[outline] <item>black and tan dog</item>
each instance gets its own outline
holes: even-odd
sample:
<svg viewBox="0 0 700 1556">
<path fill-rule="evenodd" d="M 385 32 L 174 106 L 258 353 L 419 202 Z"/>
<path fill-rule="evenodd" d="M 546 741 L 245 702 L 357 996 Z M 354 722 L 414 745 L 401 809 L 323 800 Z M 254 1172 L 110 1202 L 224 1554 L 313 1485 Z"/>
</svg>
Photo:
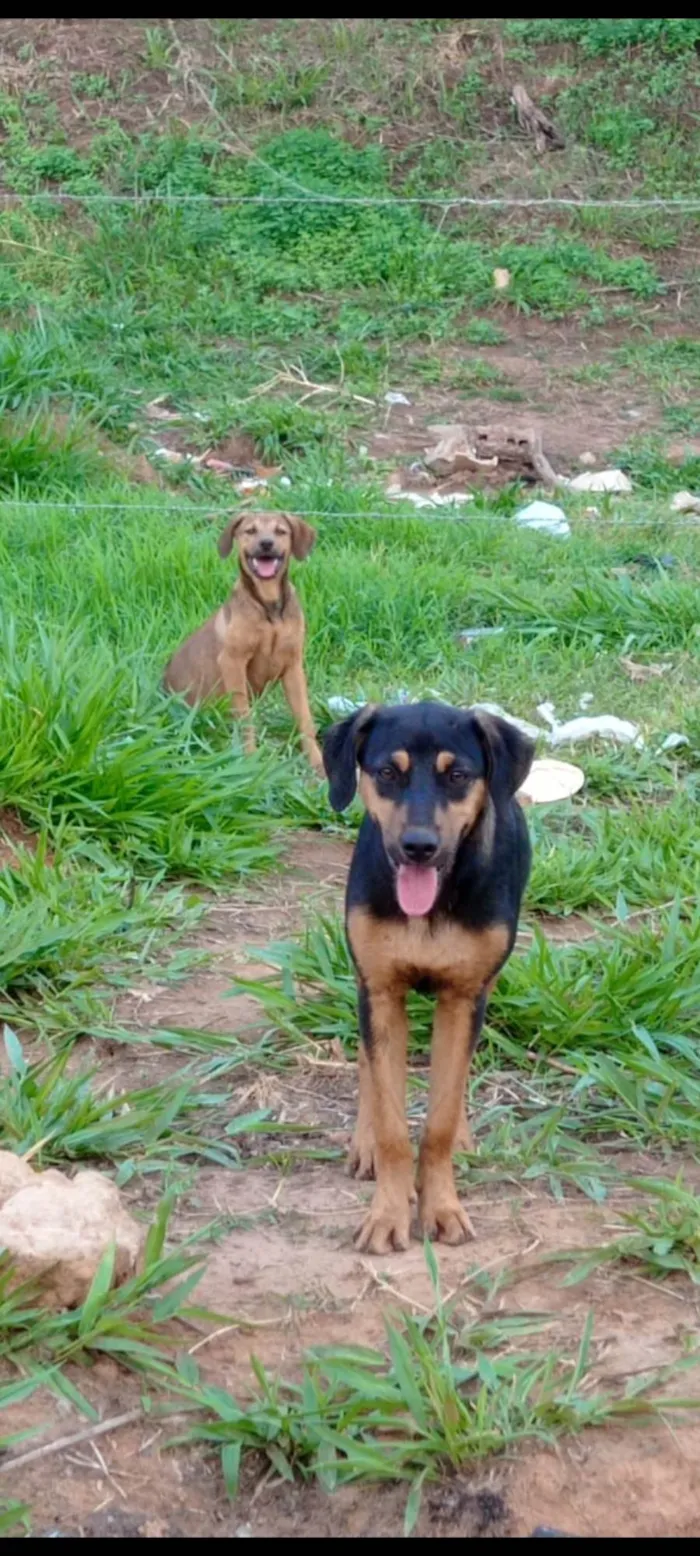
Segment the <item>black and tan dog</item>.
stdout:
<svg viewBox="0 0 700 1556">
<path fill-rule="evenodd" d="M 470 1063 L 483 1022 L 488 996 L 512 949 L 531 859 L 528 832 L 515 794 L 529 771 L 535 747 L 516 729 L 501 719 L 432 703 L 364 709 L 328 730 L 322 747 L 333 809 L 345 810 L 358 788 L 366 810 L 351 864 L 346 897 L 346 933 L 358 980 L 360 1033 L 358 1114 L 349 1167 L 360 1178 L 376 1177 L 375 1198 L 356 1240 L 359 1248 L 377 1253 L 408 1247 L 412 1208 L 417 1195 L 423 1233 L 455 1245 L 472 1233 L 469 1219 L 457 1196 L 452 1163 L 453 1151 L 470 1145 L 464 1098 Z M 431 1052 L 431 1086 L 416 1183 L 406 1117 L 407 990 L 434 992 L 437 997 Z"/>
<path fill-rule="evenodd" d="M 303 662 L 305 623 L 298 597 L 287 576 L 291 557 L 304 561 L 316 541 L 315 530 L 300 518 L 287 513 L 247 511 L 229 520 L 218 543 L 221 557 L 229 556 L 235 539 L 239 562 L 239 578 L 227 602 L 177 650 L 164 670 L 164 689 L 183 694 L 190 703 L 230 693 L 234 714 L 248 721 L 250 692 L 258 696 L 268 684 L 281 681 L 290 709 L 298 724 L 304 749 L 314 770 L 324 771 L 309 704 Z M 246 721 L 245 748 L 251 752 L 255 746 L 253 727 Z"/>
</svg>

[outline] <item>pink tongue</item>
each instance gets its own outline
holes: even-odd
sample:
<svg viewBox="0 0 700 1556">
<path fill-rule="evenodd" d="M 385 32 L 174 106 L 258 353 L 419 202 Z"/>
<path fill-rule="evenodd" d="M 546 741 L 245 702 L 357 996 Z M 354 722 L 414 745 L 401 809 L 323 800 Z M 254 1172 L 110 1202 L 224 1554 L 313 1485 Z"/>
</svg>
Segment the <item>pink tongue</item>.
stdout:
<svg viewBox="0 0 700 1556">
<path fill-rule="evenodd" d="M 274 577 L 277 569 L 277 562 L 273 559 L 264 560 L 259 558 L 256 562 L 256 570 L 259 576 L 264 579 L 268 579 Z"/>
<path fill-rule="evenodd" d="M 424 916 L 430 912 L 437 896 L 438 888 L 438 872 L 434 866 L 400 865 L 397 874 L 397 894 L 400 908 L 407 916 L 414 917 Z"/>
</svg>

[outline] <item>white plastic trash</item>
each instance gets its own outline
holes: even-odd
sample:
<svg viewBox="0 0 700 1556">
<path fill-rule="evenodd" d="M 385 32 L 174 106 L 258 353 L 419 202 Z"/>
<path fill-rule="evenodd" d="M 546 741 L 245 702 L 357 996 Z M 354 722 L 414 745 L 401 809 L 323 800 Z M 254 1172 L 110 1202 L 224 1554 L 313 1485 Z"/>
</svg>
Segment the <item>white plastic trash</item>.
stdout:
<svg viewBox="0 0 700 1556">
<path fill-rule="evenodd" d="M 517 511 L 515 515 L 515 520 L 519 527 L 545 532 L 557 537 L 566 538 L 570 536 L 570 526 L 563 510 L 558 506 L 538 499 Z"/>
</svg>

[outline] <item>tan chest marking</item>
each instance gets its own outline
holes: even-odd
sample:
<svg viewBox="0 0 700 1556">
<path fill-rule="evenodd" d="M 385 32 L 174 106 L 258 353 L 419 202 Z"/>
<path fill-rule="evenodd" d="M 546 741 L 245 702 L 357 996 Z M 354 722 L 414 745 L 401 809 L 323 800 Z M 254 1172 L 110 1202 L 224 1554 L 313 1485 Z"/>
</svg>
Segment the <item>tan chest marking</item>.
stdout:
<svg viewBox="0 0 700 1556">
<path fill-rule="evenodd" d="M 413 919 L 406 922 L 377 920 L 364 909 L 355 907 L 348 916 L 348 932 L 352 951 L 363 979 L 370 988 L 396 989 L 409 987 L 425 978 L 470 998 L 477 997 L 500 967 L 508 954 L 510 933 L 506 924 L 494 924 L 483 930 L 468 930 L 446 919 L 439 919 L 432 924 L 426 919 Z"/>
</svg>

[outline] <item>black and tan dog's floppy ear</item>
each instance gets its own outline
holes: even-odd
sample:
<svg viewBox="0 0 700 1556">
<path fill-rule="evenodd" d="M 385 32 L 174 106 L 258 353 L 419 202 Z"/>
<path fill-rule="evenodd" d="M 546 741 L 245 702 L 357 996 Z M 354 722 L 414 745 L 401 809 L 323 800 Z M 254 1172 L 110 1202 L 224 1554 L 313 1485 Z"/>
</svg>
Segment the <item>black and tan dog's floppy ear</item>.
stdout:
<svg viewBox="0 0 700 1556">
<path fill-rule="evenodd" d="M 245 515 L 239 514 L 233 516 L 227 524 L 219 539 L 218 546 L 219 553 L 222 558 L 227 558 L 231 551 L 235 534 Z"/>
<path fill-rule="evenodd" d="M 297 516 L 290 514 L 285 514 L 291 528 L 292 548 L 292 554 L 296 560 L 303 561 L 309 556 L 317 538 L 315 529 Z"/>
<path fill-rule="evenodd" d="M 347 718 L 333 725 L 323 737 L 323 763 L 329 782 L 329 797 L 332 808 L 337 812 L 342 812 L 349 806 L 355 796 L 357 785 L 357 775 L 356 771 L 360 745 L 375 712 L 374 705 L 368 705 Z"/>
<path fill-rule="evenodd" d="M 535 751 L 535 743 L 516 727 L 503 718 L 476 710 L 475 715 L 486 759 L 486 778 L 494 797 L 512 798 L 520 787 L 529 773 Z"/>
</svg>

